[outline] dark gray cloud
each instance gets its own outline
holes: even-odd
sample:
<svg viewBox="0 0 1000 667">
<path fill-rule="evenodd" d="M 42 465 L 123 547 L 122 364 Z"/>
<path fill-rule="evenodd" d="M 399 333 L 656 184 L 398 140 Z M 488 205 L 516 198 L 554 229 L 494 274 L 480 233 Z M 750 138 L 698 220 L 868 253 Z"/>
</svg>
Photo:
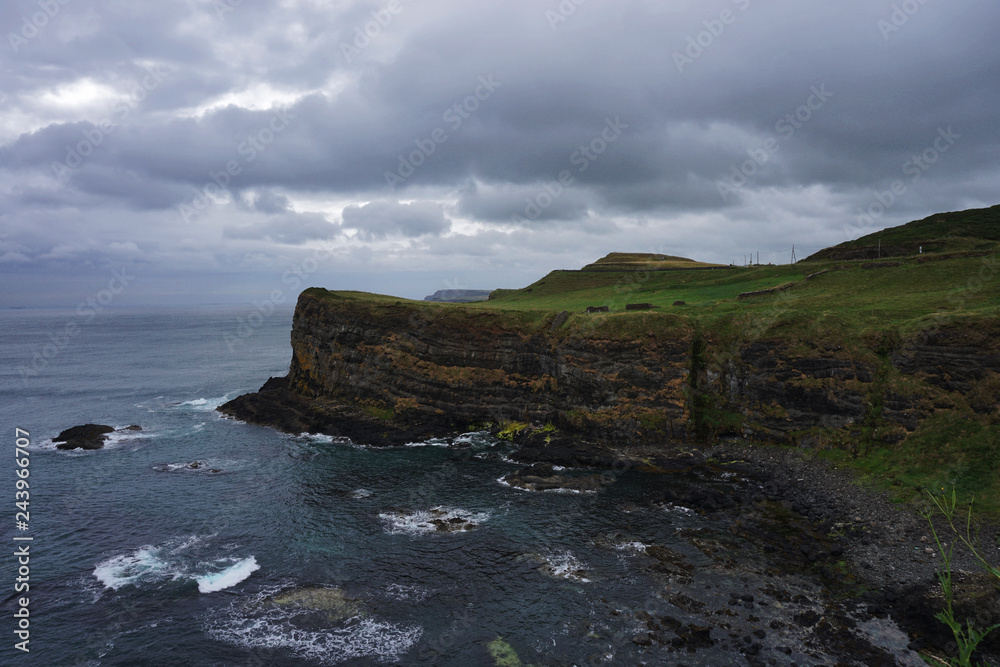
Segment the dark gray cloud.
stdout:
<svg viewBox="0 0 1000 667">
<path fill-rule="evenodd" d="M 750 245 L 779 250 L 795 241 L 820 247 L 938 211 L 996 203 L 1000 47 L 992 34 L 1000 19 L 1000 6 L 968 0 L 948 4 L 850 0 L 834 5 L 813 0 L 684 0 L 566 3 L 521 0 L 435 3 L 369 1 L 209 2 L 146 4 L 73 0 L 42 20 L 36 0 L 15 0 L 0 7 L 5 42 L 0 52 L 0 271 L 10 276 L 28 270 L 68 271 L 77 265 L 106 266 L 110 244 L 133 243 L 127 261 L 156 265 L 159 277 L 197 265 L 224 283 L 236 268 L 278 274 L 339 229 L 337 265 L 357 274 L 415 270 L 442 251 L 454 265 L 484 266 L 484 256 L 511 270 L 541 272 L 569 258 L 557 247 L 522 252 L 550 231 L 581 246 L 573 260 L 589 261 L 610 249 L 639 249 L 665 238 L 706 260 L 729 261 Z M 885 213 L 865 216 L 875 196 L 902 180 L 907 189 Z M 399 293 L 419 297 L 443 285 L 412 286 L 410 278 L 399 281 Z"/>
</svg>

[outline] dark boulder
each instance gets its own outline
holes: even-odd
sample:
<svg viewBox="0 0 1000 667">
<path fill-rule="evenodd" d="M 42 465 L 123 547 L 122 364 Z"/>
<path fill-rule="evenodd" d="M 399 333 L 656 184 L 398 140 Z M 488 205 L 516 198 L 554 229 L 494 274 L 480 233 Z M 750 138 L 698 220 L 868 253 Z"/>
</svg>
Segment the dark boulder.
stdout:
<svg viewBox="0 0 1000 667">
<path fill-rule="evenodd" d="M 84 424 L 67 429 L 58 434 L 53 440 L 58 449 L 65 450 L 79 449 L 94 450 L 103 448 L 107 434 L 114 432 L 114 428 L 106 425 L 90 424 Z"/>
</svg>

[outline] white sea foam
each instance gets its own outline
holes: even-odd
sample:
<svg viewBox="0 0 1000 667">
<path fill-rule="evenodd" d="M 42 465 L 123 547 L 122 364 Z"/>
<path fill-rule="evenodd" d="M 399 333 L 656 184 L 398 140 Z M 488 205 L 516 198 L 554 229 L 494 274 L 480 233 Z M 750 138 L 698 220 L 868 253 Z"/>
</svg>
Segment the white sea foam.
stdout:
<svg viewBox="0 0 1000 667">
<path fill-rule="evenodd" d="M 361 488 L 355 490 L 350 493 L 350 497 L 356 499 L 360 499 L 367 498 L 372 496 L 372 492 L 369 490 Z"/>
<path fill-rule="evenodd" d="M 337 443 L 346 444 L 350 444 L 350 439 L 345 437 L 338 437 L 326 434 L 302 432 L 296 437 L 299 439 L 314 443 L 329 444 Z"/>
<path fill-rule="evenodd" d="M 425 510 L 386 512 L 380 513 L 379 517 L 385 522 L 388 532 L 415 535 L 442 532 L 459 532 L 472 529 L 490 518 L 491 512 L 473 512 L 457 508 L 438 506 Z M 446 529 L 451 526 L 450 530 Z"/>
<path fill-rule="evenodd" d="M 564 551 L 541 556 L 544 562 L 541 570 L 547 574 L 556 577 L 584 583 L 589 583 L 591 580 L 584 576 L 585 572 L 585 567 L 570 551 Z"/>
<path fill-rule="evenodd" d="M 439 438 L 432 438 L 425 441 L 405 443 L 404 447 L 427 447 L 431 446 L 438 447 L 448 447 L 452 445 L 447 440 Z"/>
<path fill-rule="evenodd" d="M 644 553 L 649 545 L 646 544 L 639 541 L 632 541 L 614 545 L 616 550 L 623 551 L 627 551 L 639 553 Z"/>
<path fill-rule="evenodd" d="M 140 580 L 154 578 L 158 579 L 168 572 L 168 564 L 162 557 L 162 549 L 147 545 L 127 554 L 118 555 L 104 560 L 95 567 L 94 576 L 108 588 L 116 590 L 127 585 L 137 585 Z"/>
<path fill-rule="evenodd" d="M 405 626 L 366 616 L 358 616 L 345 620 L 328 621 L 327 627 L 310 627 L 316 620 L 316 614 L 310 610 L 290 605 L 274 605 L 262 604 L 277 591 L 269 590 L 253 596 L 236 601 L 223 614 L 213 614 L 206 622 L 207 633 L 214 639 L 248 649 L 287 650 L 312 664 L 335 665 L 351 660 L 365 659 L 384 664 L 399 663 L 402 657 L 414 647 L 423 635 L 421 626 Z"/>
<path fill-rule="evenodd" d="M 683 514 L 693 514 L 694 510 L 686 507 L 682 505 L 676 505 L 672 503 L 665 503 L 660 506 L 666 511 L 671 512 L 675 512 Z"/>
<path fill-rule="evenodd" d="M 221 459 L 207 459 L 201 460 L 157 464 L 153 466 L 153 470 L 160 472 L 180 472 L 203 473 L 213 474 L 225 471 L 230 471 L 245 465 L 244 461 Z"/>
<path fill-rule="evenodd" d="M 196 577 L 200 593 L 211 593 L 231 587 L 243 581 L 260 568 L 254 556 L 250 556 L 221 571 Z"/>
<path fill-rule="evenodd" d="M 158 434 L 150 432 L 134 431 L 120 428 L 112 432 L 107 434 L 104 444 L 103 449 L 108 450 L 116 449 L 135 441 L 157 438 Z"/>
<path fill-rule="evenodd" d="M 211 412 L 229 400 L 229 393 L 220 397 L 208 398 L 197 398 L 179 403 L 177 407 L 183 407 L 198 411 Z"/>
<path fill-rule="evenodd" d="M 596 494 L 598 490 L 592 489 L 586 489 L 584 490 L 561 487 L 548 489 L 531 489 L 518 486 L 512 484 L 505 479 L 507 474 L 496 479 L 499 484 L 503 486 L 527 493 L 543 493 L 566 494 Z"/>
<path fill-rule="evenodd" d="M 189 580 L 197 583 L 200 592 L 209 593 L 234 586 L 249 577 L 259 566 L 253 556 L 241 559 L 230 556 L 225 556 L 195 560 L 196 554 L 187 553 L 215 536 L 203 537 L 193 536 L 183 541 L 173 540 L 161 546 L 145 545 L 130 552 L 109 557 L 96 565 L 93 574 L 107 589 L 117 590 L 130 585 L 140 587 L 155 586 L 167 581 Z"/>
</svg>

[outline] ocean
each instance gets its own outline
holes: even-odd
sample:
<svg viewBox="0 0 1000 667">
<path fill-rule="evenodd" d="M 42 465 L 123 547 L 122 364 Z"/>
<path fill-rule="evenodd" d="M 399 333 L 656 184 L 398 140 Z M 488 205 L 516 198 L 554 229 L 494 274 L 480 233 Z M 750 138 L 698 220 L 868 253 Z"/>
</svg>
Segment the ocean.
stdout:
<svg viewBox="0 0 1000 667">
<path fill-rule="evenodd" d="M 513 447 L 480 431 L 386 450 L 314 434 L 291 435 L 221 417 L 214 408 L 288 370 L 291 308 L 248 321 L 248 307 L 110 308 L 93 316 L 72 310 L 0 310 L 0 349 L 3 357 L 0 396 L 7 454 L 0 496 L 7 498 L 0 572 L 3 586 L 0 661 L 3 665 L 577 665 L 634 664 L 743 665 L 752 650 L 776 664 L 817 664 L 832 655 L 792 621 L 790 606 L 764 599 L 801 596 L 794 613 L 838 604 L 810 571 L 776 573 L 767 551 L 706 514 L 652 499 L 694 487 L 751 484 L 705 471 L 673 476 L 621 470 L 601 493 L 529 492 L 510 487 L 500 478 L 521 466 L 508 459 Z M 142 429 L 116 432 L 102 450 L 58 451 L 51 440 L 62 430 L 85 422 Z M 907 663 L 904 634 L 890 622 L 859 621 L 853 631 Z M 14 494 L 18 478 L 28 480 L 30 516 L 18 529 Z M 16 592 L 18 557 L 28 547 L 27 591 Z M 27 461 L 15 464 L 16 428 L 28 432 Z M 757 603 L 734 601 L 734 594 L 755 594 Z M 751 639 L 751 631 L 766 627 L 767 639 Z"/>
</svg>

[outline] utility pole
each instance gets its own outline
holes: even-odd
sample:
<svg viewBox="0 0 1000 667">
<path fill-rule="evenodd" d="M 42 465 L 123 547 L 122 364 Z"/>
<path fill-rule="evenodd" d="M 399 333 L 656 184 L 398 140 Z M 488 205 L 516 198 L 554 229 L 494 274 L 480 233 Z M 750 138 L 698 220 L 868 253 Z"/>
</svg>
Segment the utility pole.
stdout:
<svg viewBox="0 0 1000 667">
<path fill-rule="evenodd" d="M 794 245 L 793 243 L 791 254 L 791 263 L 793 264 L 796 262 L 795 249 Z"/>
</svg>

